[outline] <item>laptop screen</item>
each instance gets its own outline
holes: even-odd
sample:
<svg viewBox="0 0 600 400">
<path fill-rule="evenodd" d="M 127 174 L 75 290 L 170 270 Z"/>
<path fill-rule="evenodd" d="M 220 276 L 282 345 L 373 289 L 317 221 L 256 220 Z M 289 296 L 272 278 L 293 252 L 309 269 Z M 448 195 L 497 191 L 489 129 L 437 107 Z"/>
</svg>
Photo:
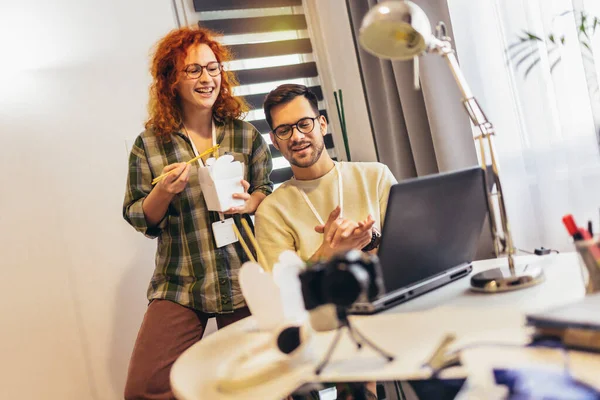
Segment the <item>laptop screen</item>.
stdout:
<svg viewBox="0 0 600 400">
<path fill-rule="evenodd" d="M 475 256 L 487 209 L 483 172 L 478 166 L 468 169 L 447 173 L 432 175 L 404 181 L 392 186 L 388 202 L 382 234 L 382 241 L 378 254 L 381 263 L 386 293 L 407 287 L 440 274 L 458 265 L 471 262 Z"/>
</svg>

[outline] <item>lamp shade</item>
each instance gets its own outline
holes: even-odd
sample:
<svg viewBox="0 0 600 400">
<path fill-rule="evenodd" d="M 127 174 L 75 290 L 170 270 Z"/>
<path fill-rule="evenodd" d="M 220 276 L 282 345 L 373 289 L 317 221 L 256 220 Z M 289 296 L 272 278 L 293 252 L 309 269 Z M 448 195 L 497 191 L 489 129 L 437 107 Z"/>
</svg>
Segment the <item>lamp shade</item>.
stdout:
<svg viewBox="0 0 600 400">
<path fill-rule="evenodd" d="M 420 55 L 427 49 L 432 38 L 430 22 L 423 10 L 411 1 L 384 1 L 371 8 L 363 19 L 359 33 L 359 43 L 366 51 L 382 59 L 408 60 Z"/>
</svg>

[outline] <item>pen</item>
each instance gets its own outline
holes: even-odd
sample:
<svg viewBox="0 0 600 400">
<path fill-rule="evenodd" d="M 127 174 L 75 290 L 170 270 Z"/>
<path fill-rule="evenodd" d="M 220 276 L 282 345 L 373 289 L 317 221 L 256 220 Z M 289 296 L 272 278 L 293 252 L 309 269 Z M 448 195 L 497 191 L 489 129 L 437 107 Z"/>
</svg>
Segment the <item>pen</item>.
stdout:
<svg viewBox="0 0 600 400">
<path fill-rule="evenodd" d="M 569 235 L 571 235 L 575 242 L 576 241 L 583 240 L 584 238 L 582 234 L 576 224 L 572 215 L 570 214 L 566 214 L 562 219 L 563 223 L 568 231 Z"/>
<path fill-rule="evenodd" d="M 571 214 L 568 214 L 563 217 L 563 222 L 569 233 L 575 241 L 585 240 L 589 240 L 594 239 L 587 230 L 583 228 L 578 228 Z M 598 267 L 600 267 L 600 248 L 598 248 L 594 242 L 588 246 L 586 246 L 589 253 L 595 262 Z"/>
</svg>

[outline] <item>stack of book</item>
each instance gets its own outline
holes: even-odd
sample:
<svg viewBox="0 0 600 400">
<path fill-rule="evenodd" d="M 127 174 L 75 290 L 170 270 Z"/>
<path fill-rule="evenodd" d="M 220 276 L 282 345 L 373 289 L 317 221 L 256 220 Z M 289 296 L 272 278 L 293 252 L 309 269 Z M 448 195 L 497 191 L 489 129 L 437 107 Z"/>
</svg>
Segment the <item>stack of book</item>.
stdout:
<svg viewBox="0 0 600 400">
<path fill-rule="evenodd" d="M 600 293 L 589 295 L 580 301 L 542 312 L 527 315 L 527 323 L 535 328 L 535 335 L 539 337 L 552 337 L 559 338 L 565 347 L 591 351 L 596 351 L 600 352 Z"/>
</svg>

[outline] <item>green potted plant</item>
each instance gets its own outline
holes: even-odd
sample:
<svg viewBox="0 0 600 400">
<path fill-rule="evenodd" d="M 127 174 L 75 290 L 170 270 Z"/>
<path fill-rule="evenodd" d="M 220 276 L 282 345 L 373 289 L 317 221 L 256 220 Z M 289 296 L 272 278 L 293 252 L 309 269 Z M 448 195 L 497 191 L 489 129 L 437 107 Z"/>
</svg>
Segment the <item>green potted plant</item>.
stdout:
<svg viewBox="0 0 600 400">
<path fill-rule="evenodd" d="M 506 51 L 509 60 L 517 71 L 522 72 L 525 79 L 542 60 L 541 51 L 546 51 L 550 66 L 550 72 L 553 72 L 562 59 L 561 49 L 567 41 L 565 32 L 553 30 L 544 37 L 533 32 L 523 30 L 514 42 L 510 43 Z M 592 46 L 592 38 L 600 27 L 600 18 L 590 15 L 584 11 L 569 10 L 557 15 L 553 18 L 566 17 L 570 15 L 575 19 L 578 40 L 589 92 L 591 100 L 598 95 L 599 87 L 594 62 L 594 50 Z"/>
</svg>

